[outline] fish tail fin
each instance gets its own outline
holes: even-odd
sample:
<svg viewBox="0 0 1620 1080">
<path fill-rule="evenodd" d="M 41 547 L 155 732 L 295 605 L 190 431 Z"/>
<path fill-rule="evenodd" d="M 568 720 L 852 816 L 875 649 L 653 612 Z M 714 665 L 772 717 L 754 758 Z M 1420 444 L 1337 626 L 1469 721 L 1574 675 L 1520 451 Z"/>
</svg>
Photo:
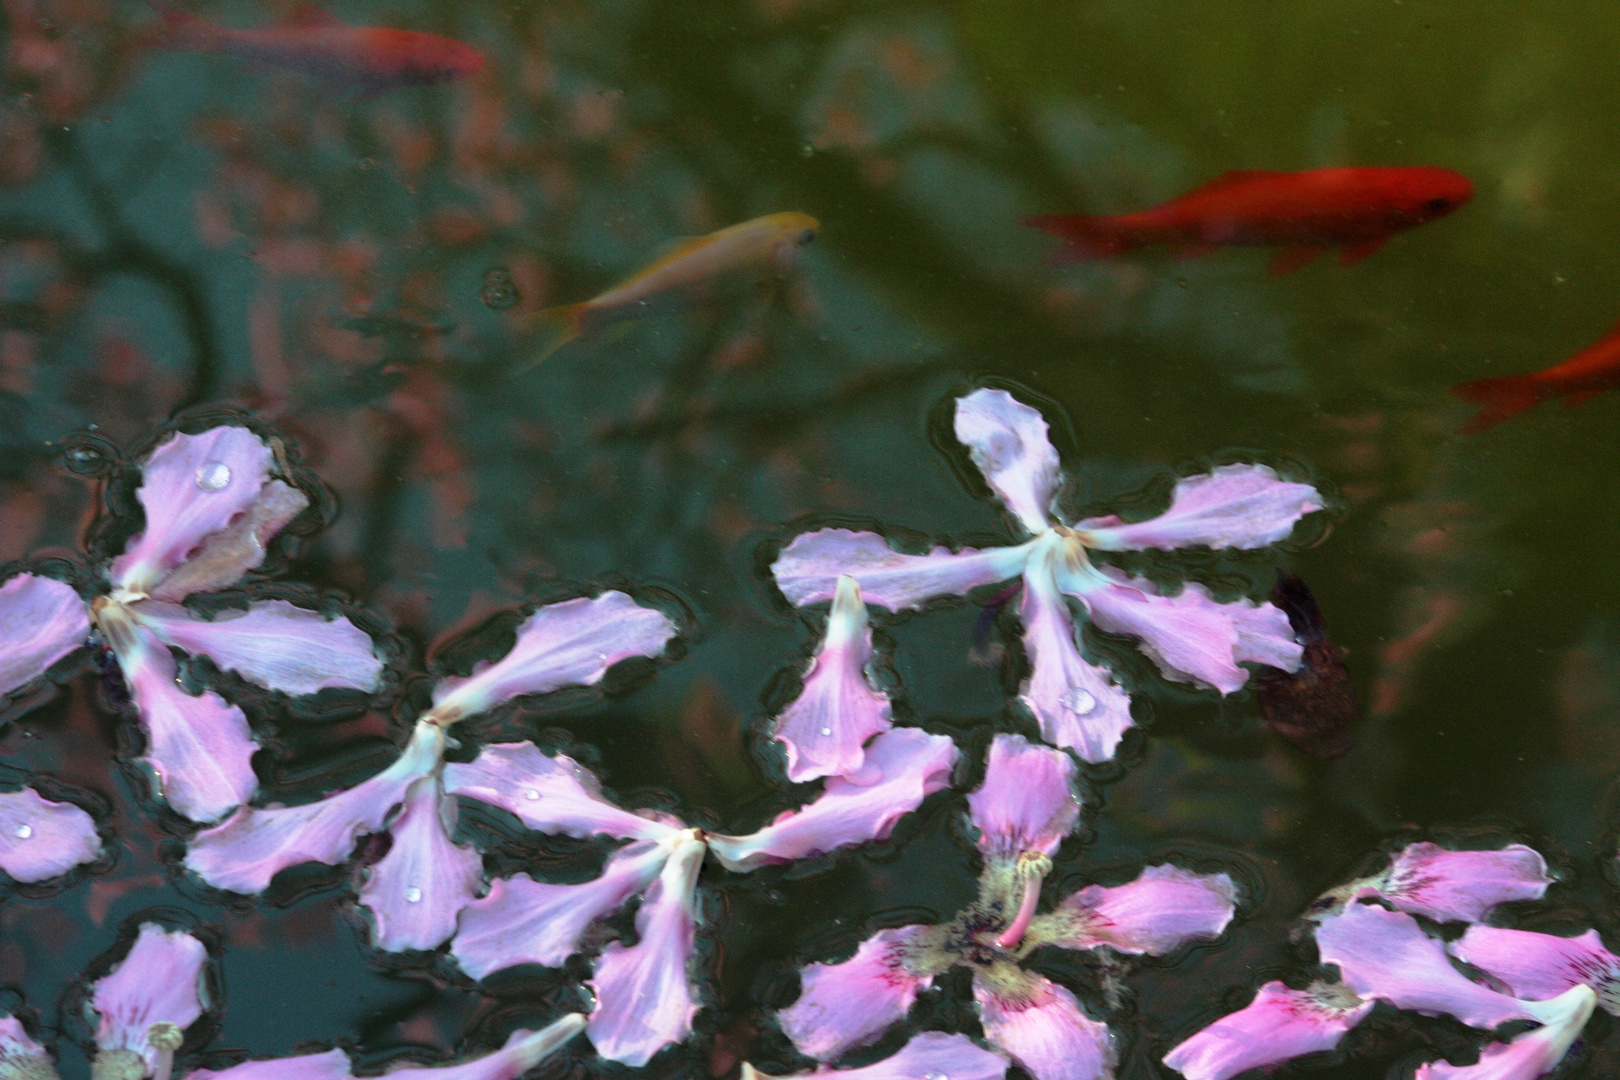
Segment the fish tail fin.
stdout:
<svg viewBox="0 0 1620 1080">
<path fill-rule="evenodd" d="M 1550 396 L 1549 389 L 1532 375 L 1517 375 L 1466 382 L 1453 387 L 1452 391 L 1456 396 L 1480 406 L 1480 411 L 1460 430 L 1465 434 L 1475 434 L 1529 410 Z"/>
<path fill-rule="evenodd" d="M 1056 250 L 1052 256 L 1054 261 L 1077 261 L 1107 258 L 1129 251 L 1141 246 L 1139 241 L 1121 234 L 1109 218 L 1089 215 L 1037 215 L 1022 219 L 1023 224 L 1047 233 L 1065 241 L 1065 246 Z"/>
<path fill-rule="evenodd" d="M 526 371 L 536 367 L 565 345 L 580 336 L 583 328 L 582 319 L 586 306 L 585 302 L 545 309 L 533 318 L 531 325 L 535 332 L 535 339 L 540 345 L 539 349 L 519 370 Z"/>
</svg>

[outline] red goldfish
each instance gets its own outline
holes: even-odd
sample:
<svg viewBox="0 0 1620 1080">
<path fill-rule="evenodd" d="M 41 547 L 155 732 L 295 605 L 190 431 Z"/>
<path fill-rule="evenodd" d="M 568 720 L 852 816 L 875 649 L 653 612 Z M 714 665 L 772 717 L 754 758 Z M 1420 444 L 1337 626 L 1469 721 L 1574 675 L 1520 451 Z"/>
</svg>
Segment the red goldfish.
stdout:
<svg viewBox="0 0 1620 1080">
<path fill-rule="evenodd" d="M 434 84 L 469 77 L 482 69 L 486 58 L 467 43 L 428 33 L 388 28 L 351 26 L 315 9 L 304 9 L 280 24 L 261 28 L 239 29 L 215 25 L 156 0 L 148 0 L 162 17 L 162 27 L 152 35 L 154 43 L 173 48 L 239 57 L 341 83 L 357 85 L 374 92 L 402 86 Z"/>
<path fill-rule="evenodd" d="M 1474 192 L 1468 178 L 1439 167 L 1337 167 L 1293 173 L 1254 170 L 1228 172 L 1182 196 L 1147 210 L 1118 216 L 1044 215 L 1025 219 L 1025 223 L 1068 241 L 1057 258 L 1088 259 L 1108 257 L 1148 245 L 1169 244 L 1187 255 L 1199 255 L 1217 245 L 1281 246 L 1270 268 L 1273 274 L 1287 273 L 1306 265 L 1329 247 L 1340 247 L 1342 264 L 1352 264 L 1378 251 L 1394 234 L 1442 217 L 1468 201 Z"/>
<path fill-rule="evenodd" d="M 1480 412 L 1461 429 L 1466 434 L 1477 433 L 1528 410 L 1549 398 L 1562 397 L 1566 408 L 1574 408 L 1604 391 L 1620 386 L 1620 323 L 1605 336 L 1563 363 L 1538 372 L 1467 382 L 1454 387 L 1452 393 L 1480 406 Z"/>
</svg>

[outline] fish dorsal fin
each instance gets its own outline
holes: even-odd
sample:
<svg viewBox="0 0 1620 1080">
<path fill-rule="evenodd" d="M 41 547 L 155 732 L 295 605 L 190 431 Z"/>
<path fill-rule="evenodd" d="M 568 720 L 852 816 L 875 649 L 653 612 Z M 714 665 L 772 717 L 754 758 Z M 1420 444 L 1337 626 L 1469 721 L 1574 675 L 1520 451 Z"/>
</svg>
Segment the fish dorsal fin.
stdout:
<svg viewBox="0 0 1620 1080">
<path fill-rule="evenodd" d="M 1193 189 L 1185 194 L 1203 194 L 1240 186 L 1262 179 L 1276 177 L 1285 174 L 1272 170 L 1233 170 L 1222 174 Z"/>
<path fill-rule="evenodd" d="M 329 28 L 344 25 L 341 21 L 323 9 L 309 3 L 300 3 L 288 11 L 280 21 L 283 26 L 307 29 Z"/>
</svg>

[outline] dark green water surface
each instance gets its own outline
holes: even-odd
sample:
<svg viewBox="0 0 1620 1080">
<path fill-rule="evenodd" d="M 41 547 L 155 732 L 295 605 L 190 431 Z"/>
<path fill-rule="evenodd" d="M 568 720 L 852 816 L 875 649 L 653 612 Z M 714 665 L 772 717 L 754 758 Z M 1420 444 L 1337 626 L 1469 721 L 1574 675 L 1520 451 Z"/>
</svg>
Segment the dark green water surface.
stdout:
<svg viewBox="0 0 1620 1080">
<path fill-rule="evenodd" d="M 1262 979 L 1298 969 L 1287 931 L 1309 899 L 1403 836 L 1531 842 L 1565 878 L 1525 925 L 1607 928 L 1616 913 L 1610 783 L 1620 752 L 1620 395 L 1539 410 L 1472 437 L 1452 383 L 1549 367 L 1601 336 L 1620 313 L 1620 12 L 1599 3 L 1189 0 L 349 2 L 331 9 L 347 21 L 425 29 L 473 42 L 491 62 L 473 81 L 369 95 L 223 58 L 141 49 L 150 14 L 134 0 L 10 0 L 0 26 L 0 561 L 77 549 L 100 490 L 60 466 L 56 443 L 87 431 L 128 452 L 181 408 L 209 403 L 254 410 L 287 434 L 336 494 L 330 528 L 293 548 L 287 575 L 343 591 L 387 619 L 414 660 L 489 614 L 585 583 L 623 581 L 669 590 L 694 612 L 682 659 L 606 698 L 543 700 L 511 723 L 582 749 L 617 794 L 661 798 L 692 822 L 746 831 L 789 804 L 762 728 L 819 625 L 790 611 L 763 570 L 779 543 L 809 523 L 868 521 L 953 541 L 1012 537 L 949 434 L 949 399 L 987 377 L 1046 404 L 1077 505 L 1097 509 L 1162 501 L 1172 476 L 1236 458 L 1279 464 L 1329 493 L 1330 518 L 1275 554 L 1175 559 L 1227 588 L 1264 596 L 1278 561 L 1311 583 L 1365 705 L 1354 751 L 1330 766 L 1310 760 L 1263 729 L 1254 699 L 1170 687 L 1134 652 L 1125 663 L 1144 725 L 1115 766 L 1092 770 L 1097 803 L 1059 858 L 1054 885 L 1124 880 L 1145 861 L 1213 858 L 1243 879 L 1246 901 L 1225 939 L 1139 970 L 1118 1013 L 1122 1078 L 1169 1076 L 1156 1058 Z M 276 1055 L 313 1040 L 373 1053 L 480 1045 L 478 1033 L 579 1006 L 580 960 L 561 977 L 525 970 L 474 985 L 370 950 L 342 874 L 315 875 L 284 904 L 222 908 L 171 870 L 177 848 L 113 758 L 125 736 L 90 667 L 0 734 L 6 760 L 104 794 L 118 838 L 110 871 L 0 901 L 0 980 L 54 1025 L 62 987 L 112 943 L 123 919 L 156 906 L 185 910 L 224 945 L 222 1047 Z M 796 966 L 846 952 L 875 925 L 948 916 L 974 892 L 961 793 L 935 796 L 886 844 L 744 879 L 712 868 L 711 998 L 691 1047 L 659 1059 L 655 1073 L 714 1077 L 785 1049 L 763 1012 L 792 1000 Z M 1266 252 L 1230 248 L 1191 262 L 1158 251 L 1057 268 L 1023 214 L 1138 210 L 1230 169 L 1342 165 L 1444 165 L 1473 179 L 1474 202 L 1351 268 L 1327 258 L 1287 278 L 1266 275 Z M 726 284 L 661 300 L 528 370 L 522 315 L 600 293 L 669 241 L 782 209 L 816 215 L 824 230 L 783 282 Z M 902 690 L 899 712 L 981 757 L 993 723 L 1010 730 L 1019 671 L 968 663 L 975 605 L 876 620 Z M 275 717 L 280 742 L 257 765 L 271 790 L 313 792 L 375 771 L 397 726 L 387 706 L 370 715 Z M 1382 1077 L 1420 1043 L 1390 1038 L 1350 1065 L 1284 1075 Z M 1615 1076 L 1620 1046 L 1600 1012 L 1570 1077 Z M 262 25 L 278 6 L 229 0 L 196 10 L 221 24 Z M 508 271 L 519 302 L 503 312 L 479 299 L 487 270 Z M 1463 1029 L 1435 1021 L 1428 1045 L 1453 1046 Z M 63 1076 L 85 1076 L 82 1052 L 67 1038 Z"/>
</svg>

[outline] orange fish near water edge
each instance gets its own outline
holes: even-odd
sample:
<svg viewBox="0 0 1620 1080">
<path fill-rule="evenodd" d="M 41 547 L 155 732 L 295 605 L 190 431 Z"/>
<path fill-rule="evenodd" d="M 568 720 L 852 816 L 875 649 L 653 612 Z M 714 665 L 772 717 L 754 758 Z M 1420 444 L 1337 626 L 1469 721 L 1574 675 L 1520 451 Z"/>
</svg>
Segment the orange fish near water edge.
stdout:
<svg viewBox="0 0 1620 1080">
<path fill-rule="evenodd" d="M 693 285 L 739 269 L 763 264 L 777 271 L 785 270 L 797 250 L 814 241 L 820 229 L 819 221 L 809 215 L 794 211 L 764 215 L 699 237 L 683 240 L 626 280 L 590 300 L 545 310 L 533 318 L 536 326 L 552 331 L 552 339 L 532 362 L 536 364 L 579 335 L 594 316 L 604 316 L 646 302 L 649 298 L 676 288 Z"/>
<path fill-rule="evenodd" d="M 1330 247 L 1340 247 L 1342 264 L 1349 265 L 1377 252 L 1394 234 L 1442 217 L 1468 201 L 1474 193 L 1469 179 L 1453 171 L 1436 167 L 1337 167 L 1290 173 L 1258 170 L 1228 172 L 1186 194 L 1145 211 L 1117 216 L 1043 215 L 1025 219 L 1025 223 L 1067 241 L 1054 255 L 1059 260 L 1099 259 L 1150 245 L 1172 245 L 1186 255 L 1197 255 L 1222 245 L 1282 247 L 1270 266 L 1273 274 L 1287 273 L 1304 266 Z"/>
<path fill-rule="evenodd" d="M 1528 410 L 1545 400 L 1561 396 L 1566 408 L 1573 408 L 1610 389 L 1620 386 L 1620 324 L 1616 324 L 1606 336 L 1562 363 L 1538 372 L 1472 381 L 1453 387 L 1453 394 L 1480 406 L 1480 411 L 1461 429 L 1464 434 L 1478 433 Z"/>
<path fill-rule="evenodd" d="M 163 19 L 151 39 L 154 44 L 177 49 L 234 56 L 377 92 L 402 86 L 435 84 L 473 76 L 483 68 L 486 60 L 478 50 L 461 41 L 419 31 L 349 25 L 315 9 L 302 9 L 280 24 L 259 28 L 237 29 L 212 24 L 157 0 L 148 0 Z"/>
</svg>

